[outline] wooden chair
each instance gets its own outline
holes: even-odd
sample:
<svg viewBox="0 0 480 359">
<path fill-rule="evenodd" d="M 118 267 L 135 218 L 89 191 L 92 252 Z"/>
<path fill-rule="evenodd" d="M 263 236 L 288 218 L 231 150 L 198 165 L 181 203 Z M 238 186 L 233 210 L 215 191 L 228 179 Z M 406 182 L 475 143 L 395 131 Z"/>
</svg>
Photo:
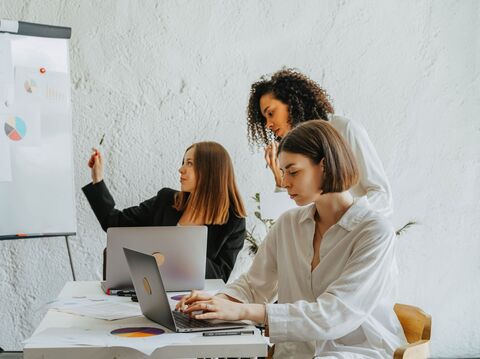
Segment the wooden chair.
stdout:
<svg viewBox="0 0 480 359">
<path fill-rule="evenodd" d="M 429 347 L 431 332 L 431 316 L 421 310 L 420 308 L 404 304 L 395 304 L 394 310 L 403 328 L 408 344 L 396 349 L 394 353 L 394 359 L 423 359 L 428 357 L 429 353 Z"/>
<path fill-rule="evenodd" d="M 431 316 L 427 314 L 417 307 L 404 304 L 395 304 L 394 310 L 401 324 L 407 340 L 408 344 L 395 350 L 393 359 L 424 359 L 428 357 L 429 353 L 429 347 L 431 331 Z M 274 345 L 268 349 L 268 359 L 272 358 L 274 353 Z M 265 331 L 265 336 L 268 336 L 268 326 Z"/>
</svg>

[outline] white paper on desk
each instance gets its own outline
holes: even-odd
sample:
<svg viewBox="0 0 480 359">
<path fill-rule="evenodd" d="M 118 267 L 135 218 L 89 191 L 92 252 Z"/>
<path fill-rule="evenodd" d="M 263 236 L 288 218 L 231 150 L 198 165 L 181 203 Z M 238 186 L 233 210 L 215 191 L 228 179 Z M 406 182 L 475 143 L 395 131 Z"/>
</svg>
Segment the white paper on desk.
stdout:
<svg viewBox="0 0 480 359">
<path fill-rule="evenodd" d="M 46 303 L 48 309 L 59 309 L 59 308 L 75 306 L 95 303 L 104 302 L 130 302 L 130 299 L 126 297 L 98 295 L 92 296 L 86 296 L 64 297 L 60 297 L 56 299 Z"/>
<path fill-rule="evenodd" d="M 105 335 L 98 335 L 98 331 L 84 328 L 62 328 L 52 327 L 54 328 L 49 328 L 39 333 L 24 341 L 25 346 L 34 347 L 50 348 L 55 347 L 86 346 L 97 346 L 106 347 L 108 343 L 106 339 Z"/>
<path fill-rule="evenodd" d="M 176 344 L 189 343 L 193 338 L 201 336 L 201 333 L 165 333 L 160 335 L 143 338 L 130 338 L 111 335 L 108 341 L 108 347 L 123 347 L 132 348 L 150 356 L 155 350 L 172 344 Z"/>
<path fill-rule="evenodd" d="M 129 318 L 132 317 L 141 316 L 142 314 L 140 308 L 133 303 L 93 303 L 91 304 L 72 307 L 57 308 L 56 310 L 63 312 L 77 315 L 90 317 L 98 319 L 109 320 L 109 321 Z"/>
<path fill-rule="evenodd" d="M 124 303 L 118 302 L 114 303 L 102 302 L 94 303 L 73 307 L 68 307 L 57 309 L 59 311 L 77 315 L 90 317 L 98 319 L 109 320 L 109 321 L 123 319 L 142 315 L 142 313 L 139 306 L 134 303 Z"/>
<path fill-rule="evenodd" d="M 131 348 L 139 351 L 149 356 L 157 349 L 173 344 L 189 343 L 192 339 L 201 335 L 201 333 L 165 333 L 160 335 L 143 338 L 131 338 L 112 335 L 110 332 L 118 328 L 111 326 L 103 326 L 92 329 L 78 328 L 49 328 L 32 337 L 24 342 L 25 346 L 32 347 L 53 348 L 51 347 L 91 346 Z"/>
<path fill-rule="evenodd" d="M 50 303 L 48 308 L 63 312 L 83 316 L 112 321 L 122 319 L 139 316 L 143 316 L 138 303 L 131 302 L 129 298 L 119 297 L 100 297 L 96 298 L 92 297 L 86 297 L 84 298 L 77 298 L 61 299 Z"/>
</svg>

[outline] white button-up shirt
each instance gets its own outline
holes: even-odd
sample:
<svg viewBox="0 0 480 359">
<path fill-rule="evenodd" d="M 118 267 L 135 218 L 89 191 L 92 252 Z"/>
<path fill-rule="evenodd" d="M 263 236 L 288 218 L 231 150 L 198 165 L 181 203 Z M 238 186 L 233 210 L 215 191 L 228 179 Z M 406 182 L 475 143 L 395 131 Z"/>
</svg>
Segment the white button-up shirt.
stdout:
<svg viewBox="0 0 480 359">
<path fill-rule="evenodd" d="M 386 175 L 381 161 L 365 129 L 360 123 L 335 115 L 329 115 L 329 123 L 339 132 L 349 145 L 357 161 L 360 177 L 358 184 L 352 187 L 350 191 L 354 197 L 359 197 L 366 196 L 372 209 L 389 218 L 393 213 L 393 200 L 390 185 Z M 279 187 L 276 187 L 276 191 L 285 191 Z"/>
<path fill-rule="evenodd" d="M 360 198 L 352 205 L 337 223 L 326 231 L 320 245 L 320 261 L 317 267 L 311 272 L 311 264 L 314 253 L 313 242 L 315 227 L 314 215 L 316 208 L 314 204 L 293 209 L 283 214 L 269 232 L 259 249 L 249 270 L 220 292 L 246 303 L 273 303 L 278 298 L 278 304 L 267 304 L 270 339 L 275 345 L 275 358 L 310 358 L 331 353 L 336 356 L 359 354 L 375 358 L 391 358 L 395 349 L 407 342 L 393 308 L 397 283 L 397 269 L 395 257 L 395 247 L 396 237 L 390 223 L 382 216 L 370 209 L 366 198 Z"/>
</svg>

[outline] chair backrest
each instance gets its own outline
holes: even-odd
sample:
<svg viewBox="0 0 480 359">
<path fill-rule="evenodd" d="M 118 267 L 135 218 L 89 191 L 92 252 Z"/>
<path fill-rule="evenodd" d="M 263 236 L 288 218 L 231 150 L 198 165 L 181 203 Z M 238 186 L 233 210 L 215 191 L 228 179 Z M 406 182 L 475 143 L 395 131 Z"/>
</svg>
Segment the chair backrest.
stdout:
<svg viewBox="0 0 480 359">
<path fill-rule="evenodd" d="M 408 343 L 414 343 L 421 340 L 430 340 L 431 330 L 431 316 L 424 312 L 424 311 L 417 307 L 404 304 L 400 304 L 396 303 L 394 307 L 394 310 L 401 324 L 405 334 Z"/>
</svg>

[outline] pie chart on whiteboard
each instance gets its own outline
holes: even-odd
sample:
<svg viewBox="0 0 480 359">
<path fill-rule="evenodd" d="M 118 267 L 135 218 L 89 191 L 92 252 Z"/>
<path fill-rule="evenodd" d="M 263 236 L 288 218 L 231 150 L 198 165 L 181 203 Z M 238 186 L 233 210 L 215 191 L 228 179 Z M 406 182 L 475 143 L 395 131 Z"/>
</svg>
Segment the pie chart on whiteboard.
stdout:
<svg viewBox="0 0 480 359">
<path fill-rule="evenodd" d="M 16 116 L 8 116 L 4 126 L 5 132 L 8 137 L 13 141 L 18 141 L 22 140 L 25 136 L 27 131 L 27 128 L 25 122 L 20 117 Z"/>
</svg>

